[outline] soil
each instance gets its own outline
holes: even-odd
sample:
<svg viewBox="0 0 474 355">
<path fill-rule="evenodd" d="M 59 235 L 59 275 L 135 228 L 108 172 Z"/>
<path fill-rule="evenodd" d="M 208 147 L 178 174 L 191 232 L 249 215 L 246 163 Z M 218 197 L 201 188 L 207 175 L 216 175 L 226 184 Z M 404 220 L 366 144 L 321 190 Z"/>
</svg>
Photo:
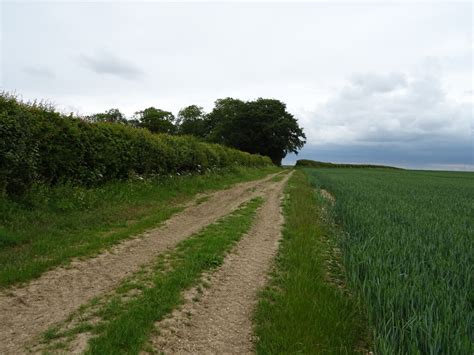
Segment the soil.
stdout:
<svg viewBox="0 0 474 355">
<path fill-rule="evenodd" d="M 320 192 L 322 196 L 332 204 L 336 203 L 335 202 L 335 197 L 328 191 L 324 189 L 320 189 Z"/>
</svg>

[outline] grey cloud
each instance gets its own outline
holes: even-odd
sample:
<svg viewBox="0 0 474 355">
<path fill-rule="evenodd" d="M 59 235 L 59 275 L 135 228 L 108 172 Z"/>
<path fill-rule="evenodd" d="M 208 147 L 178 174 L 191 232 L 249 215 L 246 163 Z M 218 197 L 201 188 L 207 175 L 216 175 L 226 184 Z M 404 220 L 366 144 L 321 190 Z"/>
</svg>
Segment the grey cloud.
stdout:
<svg viewBox="0 0 474 355">
<path fill-rule="evenodd" d="M 423 137 L 449 136 L 458 139 L 468 139 L 472 114 L 472 103 L 466 103 L 462 104 L 449 100 L 443 91 L 438 76 L 419 76 L 415 74 L 403 79 L 404 75 L 391 75 L 386 77 L 371 75 L 364 75 L 362 81 L 359 76 L 350 81 L 346 87 L 324 105 L 313 112 L 306 120 L 309 127 L 309 140 L 318 144 L 342 142 L 348 144 L 387 141 L 402 141 L 419 139 Z M 377 89 L 378 95 L 371 94 Z"/>
<path fill-rule="evenodd" d="M 401 73 L 384 76 L 376 74 L 354 75 L 341 91 L 304 119 L 308 140 L 314 148 L 306 148 L 306 154 L 316 152 L 324 159 L 344 161 L 389 163 L 398 162 L 403 165 L 418 164 L 422 162 L 433 164 L 472 164 L 472 143 L 471 129 L 473 102 L 459 103 L 449 99 L 444 92 L 439 78 L 440 72 L 431 75 L 414 73 L 407 75 Z"/>
<path fill-rule="evenodd" d="M 29 76 L 36 78 L 43 79 L 53 79 L 55 78 L 55 74 L 49 69 L 45 67 L 39 66 L 27 66 L 23 68 L 23 72 Z"/>
<path fill-rule="evenodd" d="M 129 80 L 135 80 L 140 78 L 143 74 L 142 70 L 141 70 L 133 64 L 111 53 L 103 51 L 94 55 L 81 55 L 79 59 L 82 65 L 88 69 L 98 74 L 103 74 L 117 76 L 117 77 Z"/>
<path fill-rule="evenodd" d="M 429 141 L 416 141 L 409 144 L 374 144 L 369 146 L 361 144 L 352 145 L 349 149 L 346 145 L 340 144 L 330 144 L 318 146 L 309 145 L 303 148 L 301 152 L 297 155 L 293 154 L 288 155 L 282 163 L 292 165 L 299 159 L 309 159 L 342 163 L 376 164 L 396 166 L 405 168 L 438 169 L 474 171 L 474 164 L 470 143 L 465 141 L 459 142 L 452 140 L 439 141 L 435 143 Z"/>
<path fill-rule="evenodd" d="M 400 73 L 393 73 L 386 75 L 382 75 L 371 73 L 365 73 L 363 74 L 359 74 L 353 75 L 351 81 L 353 85 L 363 90 L 363 92 L 374 93 L 378 92 L 383 93 L 389 92 L 406 86 L 407 82 L 405 76 Z"/>
</svg>

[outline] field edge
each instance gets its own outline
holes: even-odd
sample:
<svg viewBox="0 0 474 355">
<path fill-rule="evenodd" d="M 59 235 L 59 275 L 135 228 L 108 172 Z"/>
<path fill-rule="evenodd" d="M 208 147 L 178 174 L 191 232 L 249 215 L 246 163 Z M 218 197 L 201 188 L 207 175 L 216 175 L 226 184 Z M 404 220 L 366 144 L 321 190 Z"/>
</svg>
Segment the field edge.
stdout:
<svg viewBox="0 0 474 355">
<path fill-rule="evenodd" d="M 312 353 L 317 352 L 356 353 L 367 352 L 369 341 L 368 331 L 361 307 L 344 286 L 343 273 L 340 269 L 340 261 L 334 245 L 334 227 L 324 213 L 326 200 L 314 190 L 304 173 L 297 169 L 286 186 L 283 207 L 285 219 L 280 247 L 268 284 L 261 292 L 254 318 L 256 339 L 255 346 L 257 354 L 282 353 Z"/>
</svg>

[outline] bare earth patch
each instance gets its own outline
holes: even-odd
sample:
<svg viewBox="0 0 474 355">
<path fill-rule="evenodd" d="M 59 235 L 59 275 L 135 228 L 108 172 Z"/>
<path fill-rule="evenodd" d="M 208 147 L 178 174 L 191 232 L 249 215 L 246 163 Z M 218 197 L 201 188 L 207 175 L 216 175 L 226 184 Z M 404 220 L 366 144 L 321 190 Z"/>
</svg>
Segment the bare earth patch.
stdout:
<svg viewBox="0 0 474 355">
<path fill-rule="evenodd" d="M 13 354 L 24 353 L 26 348 L 36 336 L 44 332 L 52 325 L 63 320 L 81 305 L 102 294 L 115 288 L 122 279 L 138 270 L 141 266 L 151 262 L 158 253 L 173 247 L 180 241 L 235 210 L 239 205 L 263 193 L 271 184 L 270 180 L 274 174 L 264 179 L 238 184 L 228 189 L 215 192 L 205 200 L 201 200 L 167 220 L 163 226 L 148 232 L 138 238 L 127 240 L 96 257 L 74 261 L 66 268 L 61 267 L 50 271 L 25 286 L 2 290 L 0 294 L 0 354 Z"/>
<path fill-rule="evenodd" d="M 151 338 L 148 348 L 152 348 L 157 351 L 171 354 L 175 353 L 212 354 L 245 354 L 253 352 L 252 314 L 257 302 L 257 293 L 264 285 L 273 258 L 277 253 L 283 219 L 281 211 L 281 201 L 284 186 L 290 174 L 281 181 L 272 185 L 265 195 L 265 202 L 258 212 L 253 226 L 250 232 L 245 236 L 241 240 L 227 256 L 221 268 L 216 271 L 205 276 L 201 285 L 190 290 L 185 293 L 186 302 L 183 307 L 173 312 L 170 317 L 161 321 L 156 324 L 157 334 Z"/>
<path fill-rule="evenodd" d="M 335 197 L 328 191 L 324 189 L 320 189 L 320 192 L 322 196 L 332 204 L 336 203 L 335 202 Z"/>
</svg>

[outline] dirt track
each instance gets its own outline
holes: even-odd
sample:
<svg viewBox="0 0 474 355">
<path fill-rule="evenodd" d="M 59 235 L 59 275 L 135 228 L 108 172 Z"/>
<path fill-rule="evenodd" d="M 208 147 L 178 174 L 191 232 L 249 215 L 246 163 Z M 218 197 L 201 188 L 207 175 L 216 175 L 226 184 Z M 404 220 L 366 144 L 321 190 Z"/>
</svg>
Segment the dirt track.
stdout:
<svg viewBox="0 0 474 355">
<path fill-rule="evenodd" d="M 252 268 L 240 271 L 252 277 L 250 283 L 254 286 L 263 282 L 264 270 L 256 273 L 253 269 L 265 266 L 267 262 L 261 260 L 269 260 L 276 249 L 277 231 L 279 227 L 279 212 L 274 212 L 278 205 L 282 183 L 275 184 L 270 182 L 272 175 L 264 179 L 239 184 L 231 188 L 213 193 L 206 202 L 192 205 L 169 219 L 162 227 L 149 231 L 139 238 L 125 241 L 99 256 L 85 260 L 75 261 L 67 268 L 58 268 L 44 274 L 24 287 L 6 289 L 0 295 L 0 354 L 14 354 L 23 353 L 30 340 L 45 331 L 50 326 L 64 319 L 81 305 L 95 297 L 112 289 L 126 276 L 138 270 L 140 266 L 150 262 L 159 253 L 174 246 L 180 241 L 231 212 L 244 202 L 256 196 L 267 195 L 266 190 L 271 189 L 264 209 L 271 208 L 272 212 L 265 212 L 247 240 L 252 240 L 251 235 L 256 233 L 255 228 L 261 224 L 259 231 L 264 233 L 258 239 L 262 245 L 258 247 L 261 252 L 255 252 L 243 262 L 252 261 Z M 227 260 L 222 270 L 229 269 Z M 241 274 L 229 274 L 232 279 Z M 249 295 L 240 292 L 246 300 Z M 240 282 L 238 288 L 247 287 Z M 267 214 L 274 216 L 268 220 Z M 243 248 L 244 242 L 237 248 Z M 248 323 L 244 329 L 250 329 Z M 219 292 L 226 292 L 225 288 Z"/>
<path fill-rule="evenodd" d="M 260 208 L 255 222 L 250 232 L 243 238 L 226 258 L 221 268 L 208 277 L 209 287 L 198 293 L 197 288 L 188 291 L 185 295 L 186 303 L 182 308 L 173 312 L 171 317 L 159 322 L 156 326 L 160 333 L 156 337 L 151 339 L 151 345 L 155 350 L 169 354 L 181 353 L 198 354 L 247 354 L 253 352 L 252 323 L 252 314 L 257 301 L 257 292 L 264 285 L 271 262 L 277 251 L 281 232 L 281 226 L 283 218 L 280 209 L 280 203 L 283 188 L 288 178 L 288 175 L 280 182 L 273 185 L 266 194 L 264 205 Z M 195 302 L 197 296 L 201 298 L 199 302 Z"/>
</svg>

